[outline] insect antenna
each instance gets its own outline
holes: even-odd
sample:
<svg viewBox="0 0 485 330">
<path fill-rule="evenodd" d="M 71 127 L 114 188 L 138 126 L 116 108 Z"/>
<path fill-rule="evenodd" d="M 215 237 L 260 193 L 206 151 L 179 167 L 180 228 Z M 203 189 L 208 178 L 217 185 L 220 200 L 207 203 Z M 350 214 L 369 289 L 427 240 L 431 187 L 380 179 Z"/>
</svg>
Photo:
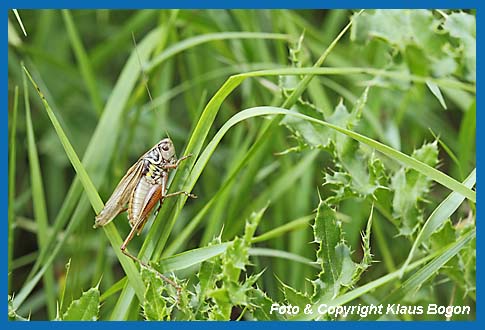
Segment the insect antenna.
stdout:
<svg viewBox="0 0 485 330">
<path fill-rule="evenodd" d="M 132 38 L 134 46 L 137 56 L 140 67 L 141 73 L 142 82 L 144 85 L 150 100 L 150 103 L 153 103 L 153 99 L 148 85 L 148 77 L 145 70 L 144 70 L 142 61 L 141 60 L 138 50 L 135 36 L 133 32 L 132 33 Z M 156 116 L 157 118 L 157 122 L 161 122 L 159 115 L 157 111 L 155 111 Z M 167 137 L 170 138 L 170 136 L 166 127 L 164 129 Z"/>
<path fill-rule="evenodd" d="M 148 84 L 148 78 L 145 71 L 140 57 L 138 51 L 136 40 L 133 31 L 132 33 L 132 38 L 134 45 L 135 51 L 137 55 L 138 60 L 140 67 L 142 79 L 142 83 L 144 84 L 148 94 L 151 103 L 152 101 L 153 103 L 153 98 L 152 98 L 150 90 Z"/>
</svg>

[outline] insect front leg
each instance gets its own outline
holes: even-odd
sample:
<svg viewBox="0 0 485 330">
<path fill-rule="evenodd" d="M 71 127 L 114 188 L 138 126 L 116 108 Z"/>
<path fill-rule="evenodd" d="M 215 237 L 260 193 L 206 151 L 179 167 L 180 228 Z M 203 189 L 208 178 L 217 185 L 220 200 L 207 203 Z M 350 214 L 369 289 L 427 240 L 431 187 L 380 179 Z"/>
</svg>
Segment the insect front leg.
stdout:
<svg viewBox="0 0 485 330">
<path fill-rule="evenodd" d="M 160 198 L 160 204 L 158 209 L 157 212 L 159 211 L 163 203 L 163 200 L 167 198 L 177 196 L 183 194 L 191 198 L 197 198 L 197 196 L 193 194 L 189 193 L 185 191 L 180 191 L 168 194 L 167 193 L 168 173 L 169 172 L 163 172 L 162 175 L 162 190 L 163 194 Z M 192 155 L 187 156 L 180 159 L 181 160 L 185 159 L 191 156 Z"/>
<path fill-rule="evenodd" d="M 164 164 L 163 167 L 165 169 L 174 169 L 178 167 L 182 161 L 183 161 L 189 158 L 190 157 L 192 157 L 192 154 L 187 154 L 189 155 L 184 156 L 177 160 L 175 164 Z"/>
<path fill-rule="evenodd" d="M 198 197 L 197 196 L 193 194 L 189 193 L 185 191 L 180 191 L 176 192 L 164 195 L 162 198 L 163 199 L 176 196 L 183 194 L 187 196 L 187 197 L 194 198 L 194 199 Z"/>
</svg>

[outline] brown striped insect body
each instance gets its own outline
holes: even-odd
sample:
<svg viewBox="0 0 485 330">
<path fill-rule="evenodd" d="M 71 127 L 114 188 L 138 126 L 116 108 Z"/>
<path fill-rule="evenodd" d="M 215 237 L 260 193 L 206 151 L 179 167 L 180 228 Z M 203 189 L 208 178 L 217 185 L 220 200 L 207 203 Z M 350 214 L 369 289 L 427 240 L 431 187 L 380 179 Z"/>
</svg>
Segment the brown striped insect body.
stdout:
<svg viewBox="0 0 485 330">
<path fill-rule="evenodd" d="M 167 187 L 169 171 L 178 167 L 179 163 L 189 157 L 190 155 L 177 159 L 173 143 L 170 138 L 165 138 L 158 143 L 148 151 L 132 166 L 121 180 L 106 203 L 102 211 L 96 216 L 95 223 L 95 227 L 103 226 L 109 223 L 119 214 L 127 210 L 129 223 L 132 228 L 128 236 L 122 244 L 121 249 L 124 254 L 144 265 L 139 259 L 129 253 L 126 249 L 127 244 L 131 241 L 135 233 L 139 234 L 142 230 L 151 212 L 158 203 L 160 208 L 165 198 L 183 194 L 196 199 L 196 196 L 183 191 L 167 194 Z"/>
</svg>

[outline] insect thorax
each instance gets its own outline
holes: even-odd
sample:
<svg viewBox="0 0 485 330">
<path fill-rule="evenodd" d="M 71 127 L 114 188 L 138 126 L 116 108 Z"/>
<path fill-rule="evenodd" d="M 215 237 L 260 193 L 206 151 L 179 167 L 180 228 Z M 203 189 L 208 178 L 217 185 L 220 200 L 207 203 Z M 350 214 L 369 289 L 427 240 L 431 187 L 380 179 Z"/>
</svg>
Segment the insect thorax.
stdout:
<svg viewBox="0 0 485 330">
<path fill-rule="evenodd" d="M 151 184 L 161 184 L 162 173 L 166 171 L 163 168 L 163 160 L 159 152 L 155 148 L 145 156 L 143 160 L 144 165 L 143 169 L 142 174 Z"/>
</svg>

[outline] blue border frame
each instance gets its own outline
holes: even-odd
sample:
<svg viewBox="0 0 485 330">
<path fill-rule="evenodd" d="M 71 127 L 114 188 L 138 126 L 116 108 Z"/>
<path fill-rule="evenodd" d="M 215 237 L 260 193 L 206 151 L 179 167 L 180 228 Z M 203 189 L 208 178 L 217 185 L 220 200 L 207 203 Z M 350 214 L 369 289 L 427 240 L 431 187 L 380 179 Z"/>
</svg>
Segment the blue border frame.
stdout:
<svg viewBox="0 0 485 330">
<path fill-rule="evenodd" d="M 301 0 L 297 2 L 285 0 L 276 1 L 262 0 L 249 0 L 228 2 L 220 0 L 186 0 L 180 3 L 172 2 L 161 3 L 153 0 L 139 0 L 135 2 L 105 1 L 84 0 L 79 2 L 46 0 L 40 1 L 28 0 L 10 1 L 0 1 L 1 9 L 5 19 L 8 14 L 8 10 L 12 8 L 74 8 L 78 9 L 87 8 L 113 8 L 121 9 L 154 8 L 237 8 L 245 9 L 282 8 L 304 9 L 317 8 L 467 8 L 477 8 L 477 81 L 480 75 L 482 67 L 480 59 L 483 52 L 483 47 L 480 41 L 484 40 L 481 34 L 481 3 L 477 1 L 435 1 L 400 0 L 391 2 L 374 0 L 365 2 L 353 1 L 335 1 Z M 2 101 L 3 107 L 2 116 L 3 120 L 2 124 L 3 128 L 0 141 L 2 160 L 0 177 L 2 189 L 0 190 L 3 219 L 2 235 L 5 248 L 1 250 L 2 260 L 7 261 L 7 235 L 8 163 L 8 99 L 8 54 L 7 34 L 5 30 L 2 46 L 3 63 L 2 72 Z M 286 329 L 296 329 L 301 327 L 326 328 L 330 326 L 341 329 L 346 329 L 357 326 L 355 322 L 318 322 L 310 324 L 306 322 L 248 322 L 176 322 L 154 323 L 146 322 L 142 324 L 149 329 L 162 326 L 177 329 L 188 328 L 196 324 L 202 328 L 221 329 L 229 327 L 239 329 L 248 328 L 257 329 L 278 328 L 282 326 Z M 376 329 L 384 329 L 390 326 L 409 329 L 417 327 L 426 327 L 426 329 L 450 329 L 458 327 L 465 329 L 485 328 L 485 321 L 483 304 L 480 298 L 481 288 L 480 278 L 482 265 L 480 252 L 483 241 L 480 237 L 480 228 L 477 234 L 477 321 L 458 322 L 399 322 L 390 324 L 386 322 L 371 322 L 361 321 L 359 325 Z M 81 322 L 48 322 L 44 321 L 26 322 L 8 322 L 7 317 L 7 279 L 6 262 L 4 262 L 2 276 L 4 315 L 0 324 L 2 329 L 44 328 L 59 329 L 67 326 L 76 328 L 86 327 L 102 329 L 133 329 L 139 323 L 129 322 L 95 322 L 91 323 Z M 485 115 L 477 108 L 477 177 L 481 178 L 481 146 L 478 142 L 485 136 L 485 132 L 481 131 L 481 122 Z M 477 99 L 481 94 L 481 84 L 477 83 Z M 477 218 L 477 227 L 484 227 L 481 221 Z M 478 192 L 477 205 L 483 197 Z M 479 207 L 477 214 L 481 214 Z M 482 104 L 477 100 L 477 105 Z"/>
</svg>

